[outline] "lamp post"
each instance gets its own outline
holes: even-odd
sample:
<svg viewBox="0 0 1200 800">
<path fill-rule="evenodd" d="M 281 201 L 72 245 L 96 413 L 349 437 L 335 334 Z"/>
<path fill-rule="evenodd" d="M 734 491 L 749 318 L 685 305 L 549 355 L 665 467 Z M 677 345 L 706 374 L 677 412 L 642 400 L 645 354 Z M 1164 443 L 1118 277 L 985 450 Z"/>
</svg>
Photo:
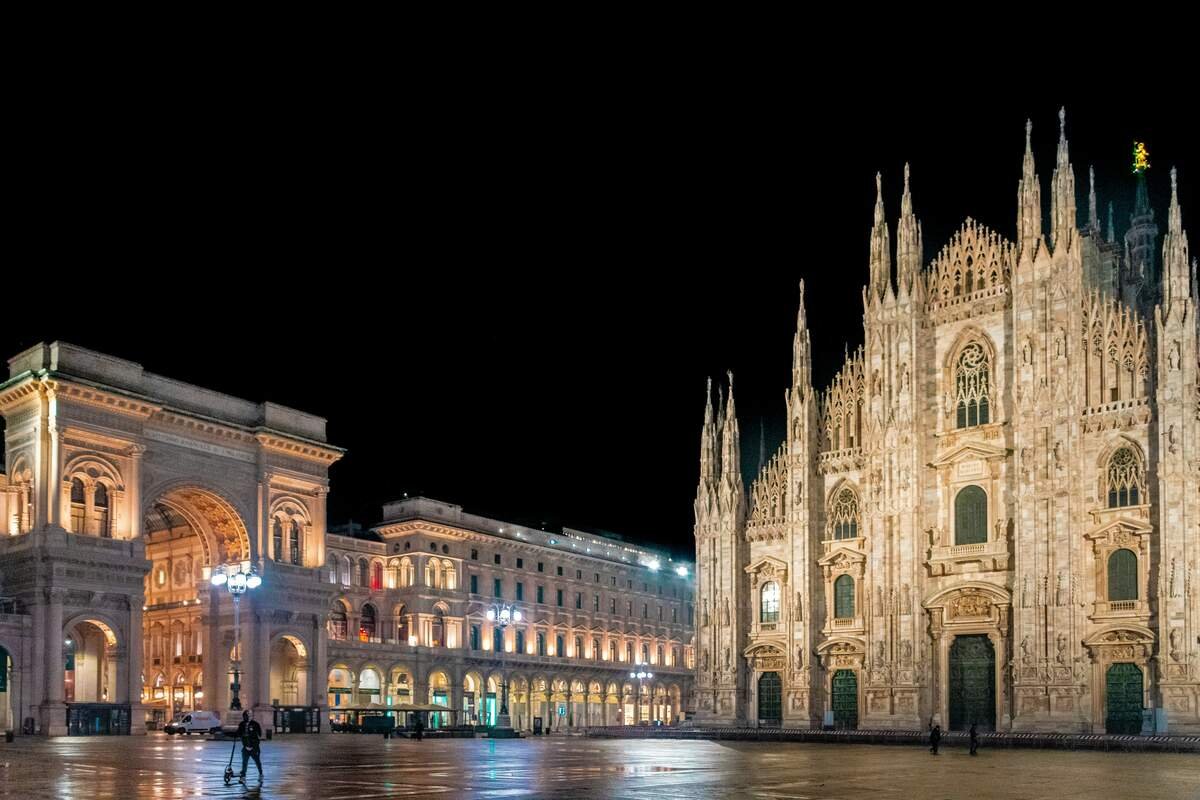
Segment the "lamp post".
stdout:
<svg viewBox="0 0 1200 800">
<path fill-rule="evenodd" d="M 635 725 L 640 723 L 641 700 L 645 683 L 648 680 L 653 679 L 653 673 L 645 671 L 638 671 L 636 672 L 630 672 L 630 679 L 637 679 L 639 683 L 638 696 L 638 701 L 636 707 L 636 712 L 637 718 L 634 723 Z"/>
<path fill-rule="evenodd" d="M 510 604 L 495 604 L 486 611 L 487 619 L 503 631 L 511 624 L 522 622 L 523 616 L 521 611 Z M 502 690 L 502 704 L 495 728 L 511 731 L 511 720 L 507 704 L 508 686 L 508 676 L 505 675 Z"/>
<path fill-rule="evenodd" d="M 214 569 L 211 576 L 211 584 L 218 587 L 225 586 L 232 597 L 234 608 L 235 647 L 232 662 L 232 674 L 230 711 L 240 711 L 242 707 L 240 699 L 240 662 L 241 658 L 240 643 L 240 599 L 243 594 L 261 585 L 262 580 L 248 561 L 218 566 Z"/>
</svg>

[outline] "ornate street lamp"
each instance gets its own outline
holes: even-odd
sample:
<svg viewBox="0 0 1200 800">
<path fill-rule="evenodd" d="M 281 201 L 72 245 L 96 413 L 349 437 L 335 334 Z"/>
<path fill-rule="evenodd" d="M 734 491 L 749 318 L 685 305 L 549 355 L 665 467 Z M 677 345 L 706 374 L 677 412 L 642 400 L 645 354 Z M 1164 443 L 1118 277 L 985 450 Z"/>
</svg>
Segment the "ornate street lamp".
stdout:
<svg viewBox="0 0 1200 800">
<path fill-rule="evenodd" d="M 240 643 L 240 599 L 243 594 L 261 585 L 262 580 L 249 561 L 221 565 L 213 569 L 211 577 L 211 584 L 218 587 L 225 586 L 232 597 L 234 609 L 235 646 L 231 672 L 233 679 L 231 685 L 231 696 L 230 711 L 240 711 L 242 707 L 240 699 L 240 662 L 241 658 Z"/>
<path fill-rule="evenodd" d="M 523 618 L 522 612 L 510 604 L 495 604 L 487 610 L 486 615 L 487 619 L 503 631 L 511 624 L 520 623 Z M 502 690 L 502 703 L 500 713 L 497 720 L 496 729 L 511 730 L 511 720 L 507 704 L 508 688 L 508 676 L 505 675 Z"/>
<path fill-rule="evenodd" d="M 636 707 L 637 718 L 634 723 L 635 725 L 640 723 L 640 719 L 643 689 L 646 681 L 653 679 L 653 673 L 645 671 L 638 671 L 634 672 L 630 671 L 630 679 L 637 679 L 639 683 L 638 700 Z"/>
</svg>

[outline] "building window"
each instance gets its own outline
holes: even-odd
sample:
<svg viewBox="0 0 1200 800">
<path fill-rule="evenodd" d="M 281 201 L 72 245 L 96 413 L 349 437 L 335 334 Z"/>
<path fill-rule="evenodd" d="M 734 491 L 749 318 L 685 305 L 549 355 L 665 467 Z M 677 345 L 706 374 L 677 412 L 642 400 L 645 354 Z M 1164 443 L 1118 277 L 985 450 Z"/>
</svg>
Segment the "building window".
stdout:
<svg viewBox="0 0 1200 800">
<path fill-rule="evenodd" d="M 598 573 L 594 573 L 594 582 L 599 583 L 600 581 L 600 574 Z"/>
<path fill-rule="evenodd" d="M 478 575 L 472 574 L 469 576 L 470 590 L 470 594 L 478 594 Z"/>
<path fill-rule="evenodd" d="M 664 650 L 662 644 L 657 647 L 657 662 L 660 666 L 664 664 Z"/>
<path fill-rule="evenodd" d="M 363 606 L 360 618 L 359 640 L 365 642 L 376 641 L 376 613 L 374 608 L 370 603 Z"/>
<path fill-rule="evenodd" d="M 496 627 L 493 630 L 493 650 L 497 653 L 502 653 L 504 644 L 503 639 L 503 629 Z"/>
<path fill-rule="evenodd" d="M 501 555 L 497 553 L 497 554 L 494 555 L 494 562 L 497 566 L 501 564 Z"/>
<path fill-rule="evenodd" d="M 617 602 L 616 598 L 610 598 L 610 614 L 616 614 L 616 608 Z"/>
<path fill-rule="evenodd" d="M 673 606 L 671 610 L 672 614 L 672 623 L 678 623 L 678 608 Z"/>
<path fill-rule="evenodd" d="M 780 591 L 778 582 L 771 581 L 764 584 L 760 592 L 760 621 L 766 623 L 778 622 L 779 617 L 779 599 Z"/>
<path fill-rule="evenodd" d="M 540 572 L 544 572 L 544 563 L 542 562 L 537 562 L 537 571 Z"/>
<path fill-rule="evenodd" d="M 858 537 L 859 515 L 859 510 L 856 493 L 847 487 L 839 491 L 832 505 L 830 516 L 830 523 L 833 540 L 852 539 Z"/>
<path fill-rule="evenodd" d="M 559 608 L 563 606 L 563 589 L 556 589 L 556 604 Z"/>
<path fill-rule="evenodd" d="M 372 566 L 371 579 L 371 591 L 377 591 L 382 590 L 383 586 L 383 566 L 381 562 L 374 562 Z"/>
<path fill-rule="evenodd" d="M 577 569 L 576 572 L 576 579 L 581 581 L 582 577 L 582 571 Z"/>
<path fill-rule="evenodd" d="M 599 658 L 601 651 L 601 645 L 600 640 L 597 636 L 592 639 L 592 647 L 590 655 L 590 658 L 594 660 Z"/>
<path fill-rule="evenodd" d="M 289 553 L 290 560 L 293 565 L 300 565 L 300 550 L 301 526 L 299 520 L 293 519 L 290 526 Z"/>
<path fill-rule="evenodd" d="M 438 609 L 431 625 L 431 647 L 445 647 L 445 626 L 444 615 L 442 611 Z"/>
<path fill-rule="evenodd" d="M 516 567 L 519 568 L 523 568 L 523 558 L 518 557 L 516 560 Z"/>
<path fill-rule="evenodd" d="M 108 492 L 106 485 L 98 482 L 95 487 L 93 502 L 98 536 L 105 538 L 111 538 Z"/>
<path fill-rule="evenodd" d="M 1112 602 L 1138 600 L 1137 578 L 1137 557 L 1133 551 L 1126 549 L 1117 549 L 1108 557 L 1108 600 Z"/>
<path fill-rule="evenodd" d="M 617 584 L 617 577 L 615 576 L 610 576 L 611 584 L 614 588 Z"/>
<path fill-rule="evenodd" d="M 539 605 L 544 603 L 544 586 L 539 585 L 536 589 L 536 601 Z"/>
<path fill-rule="evenodd" d="M 437 551 L 437 543 L 435 542 L 430 542 L 430 551 L 436 553 Z"/>
<path fill-rule="evenodd" d="M 546 656 L 546 646 L 545 635 L 539 632 L 536 636 L 536 655 L 541 656 Z"/>
<path fill-rule="evenodd" d="M 272 533 L 273 557 L 276 562 L 282 562 L 284 559 L 283 544 L 283 528 L 281 519 L 273 520 Z"/>
<path fill-rule="evenodd" d="M 341 641 L 347 639 L 348 627 L 348 620 L 347 615 L 343 607 L 338 603 L 330 615 L 328 626 L 329 637 L 334 640 Z"/>
<path fill-rule="evenodd" d="M 983 348 L 979 343 L 973 342 L 964 347 L 957 360 L 955 376 L 956 427 L 963 428 L 989 424 L 989 362 Z"/>
<path fill-rule="evenodd" d="M 338 560 L 336 554 L 330 553 L 327 560 L 328 580 L 330 584 L 336 584 L 338 577 Z"/>
<path fill-rule="evenodd" d="M 633 601 L 627 601 L 627 616 L 632 618 L 633 605 Z"/>
<path fill-rule="evenodd" d="M 473 548 L 470 551 L 470 556 L 471 560 L 478 560 L 478 550 Z"/>
<path fill-rule="evenodd" d="M 400 605 L 396 610 L 395 616 L 397 620 L 397 638 L 400 643 L 406 645 L 410 644 L 409 619 L 404 606 Z"/>
<path fill-rule="evenodd" d="M 494 578 L 493 583 L 493 596 L 497 598 L 502 598 L 502 583 L 500 578 Z"/>
<path fill-rule="evenodd" d="M 598 613 L 600 609 L 600 594 L 594 594 L 593 611 Z"/>
<path fill-rule="evenodd" d="M 365 559 L 360 559 L 358 566 L 358 585 L 365 587 L 369 586 L 369 562 Z"/>
<path fill-rule="evenodd" d="M 516 652 L 520 654 L 526 654 L 526 640 L 524 631 L 518 630 L 515 634 L 515 638 Z"/>
<path fill-rule="evenodd" d="M 959 491 L 955 500 L 955 545 L 978 544 L 987 542 L 987 495 L 980 486 L 970 485 Z"/>
<path fill-rule="evenodd" d="M 563 572 L 563 568 L 561 565 L 557 566 L 556 571 L 558 576 L 562 576 L 564 574 Z"/>
<path fill-rule="evenodd" d="M 524 598 L 523 590 L 524 586 L 523 582 L 517 582 L 516 585 L 516 594 L 515 596 L 517 601 L 522 601 Z"/>
<path fill-rule="evenodd" d="M 449 548 L 448 544 L 443 544 L 441 549 L 443 554 L 449 554 Z"/>
<path fill-rule="evenodd" d="M 582 609 L 582 593 L 578 592 L 575 595 L 575 609 Z"/>
<path fill-rule="evenodd" d="M 642 618 L 647 620 L 648 616 L 648 604 L 644 603 L 643 605 L 643 609 Z"/>
<path fill-rule="evenodd" d="M 692 605 L 688 603 L 687 610 L 687 623 L 690 627 L 694 625 L 694 610 Z"/>
<path fill-rule="evenodd" d="M 627 641 L 625 651 L 625 659 L 627 663 L 633 663 L 633 644 Z"/>
<path fill-rule="evenodd" d="M 470 630 L 470 650 L 480 650 L 480 629 L 478 625 L 471 625 Z"/>
<path fill-rule="evenodd" d="M 1143 483 L 1143 472 L 1140 459 L 1131 447 L 1122 447 L 1114 452 L 1109 459 L 1106 478 L 1108 508 L 1114 508 L 1140 505 L 1144 496 Z"/>
<path fill-rule="evenodd" d="M 341 569 L 341 581 L 342 585 L 347 586 L 351 585 L 352 575 L 352 565 L 349 556 L 345 556 L 343 559 Z"/>
<path fill-rule="evenodd" d="M 561 634 L 556 637 L 556 655 L 561 658 L 561 657 L 565 657 L 564 638 Z"/>
<path fill-rule="evenodd" d="M 71 531 L 81 534 L 86 533 L 85 527 L 86 507 L 86 491 L 83 482 L 78 478 L 73 478 L 71 484 Z"/>
<path fill-rule="evenodd" d="M 839 619 L 850 619 L 854 617 L 854 606 L 855 602 L 854 591 L 854 579 L 847 575 L 842 575 L 836 579 L 834 586 L 835 604 L 835 617 Z"/>
<path fill-rule="evenodd" d="M 615 642 L 610 641 L 609 646 L 609 660 L 613 662 L 617 662 L 617 646 Z"/>
</svg>

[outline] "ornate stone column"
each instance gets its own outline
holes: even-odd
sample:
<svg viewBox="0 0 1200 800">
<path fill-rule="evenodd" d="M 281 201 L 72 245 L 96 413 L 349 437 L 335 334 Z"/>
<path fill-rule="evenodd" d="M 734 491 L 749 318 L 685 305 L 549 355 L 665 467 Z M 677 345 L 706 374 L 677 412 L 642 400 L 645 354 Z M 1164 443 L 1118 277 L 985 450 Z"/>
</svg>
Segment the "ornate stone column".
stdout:
<svg viewBox="0 0 1200 800">
<path fill-rule="evenodd" d="M 45 693 L 45 699 L 41 707 L 41 717 L 42 733 L 49 736 L 67 735 L 66 710 L 64 699 L 63 624 L 63 605 L 65 590 L 60 588 L 46 589 L 45 597 L 47 605 L 44 634 L 46 645 L 45 660 L 43 664 Z"/>
<path fill-rule="evenodd" d="M 129 628 L 127 636 L 125 664 L 127 673 L 121 687 L 127 695 L 130 706 L 130 734 L 135 735 L 146 735 L 145 716 L 145 708 L 142 703 L 142 676 L 144 649 L 143 639 L 144 633 L 143 607 L 145 600 L 143 595 L 129 595 Z"/>
</svg>

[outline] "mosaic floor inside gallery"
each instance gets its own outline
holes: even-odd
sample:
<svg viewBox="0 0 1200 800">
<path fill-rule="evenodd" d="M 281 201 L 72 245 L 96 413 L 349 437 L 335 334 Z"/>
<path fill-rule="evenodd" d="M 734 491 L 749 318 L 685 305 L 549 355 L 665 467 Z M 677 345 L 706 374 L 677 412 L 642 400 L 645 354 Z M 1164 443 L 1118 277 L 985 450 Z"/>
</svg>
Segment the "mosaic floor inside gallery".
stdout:
<svg viewBox="0 0 1200 800">
<path fill-rule="evenodd" d="M 0 797 L 118 799 L 213 797 L 310 798 L 328 800 L 386 798 L 569 798 L 573 800 L 689 800 L 693 798 L 965 798 L 1051 798 L 1055 800 L 1136 798 L 1162 800 L 1200 798 L 1200 757 L 1190 754 L 1020 750 L 984 750 L 974 759 L 961 749 L 944 750 L 937 758 L 916 747 L 787 743 L 727 743 L 696 741 L 595 740 L 573 737 L 514 740 L 385 740 L 379 736 L 335 735 L 280 737 L 264 744 L 265 783 L 260 791 L 224 786 L 221 778 L 232 744 L 152 735 L 142 737 L 23 739 L 0 745 Z"/>
</svg>

